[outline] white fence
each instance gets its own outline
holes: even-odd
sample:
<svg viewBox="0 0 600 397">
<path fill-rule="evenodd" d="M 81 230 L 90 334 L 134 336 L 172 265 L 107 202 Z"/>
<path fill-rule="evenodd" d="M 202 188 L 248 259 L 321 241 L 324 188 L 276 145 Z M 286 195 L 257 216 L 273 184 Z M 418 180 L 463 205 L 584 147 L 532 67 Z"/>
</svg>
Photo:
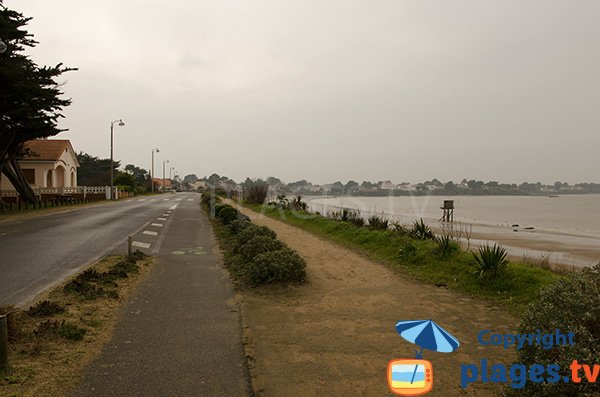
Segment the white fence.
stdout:
<svg viewBox="0 0 600 397">
<path fill-rule="evenodd" d="M 75 187 L 67 187 L 45 188 L 33 188 L 34 193 L 39 197 L 43 195 L 65 195 L 82 194 L 85 199 L 88 194 L 95 194 L 93 195 L 101 194 L 105 195 L 106 199 L 110 199 L 110 186 L 79 186 Z M 18 193 L 14 190 L 0 190 L 0 197 L 19 197 Z M 122 192 L 115 186 L 115 195 L 117 199 Z"/>
</svg>

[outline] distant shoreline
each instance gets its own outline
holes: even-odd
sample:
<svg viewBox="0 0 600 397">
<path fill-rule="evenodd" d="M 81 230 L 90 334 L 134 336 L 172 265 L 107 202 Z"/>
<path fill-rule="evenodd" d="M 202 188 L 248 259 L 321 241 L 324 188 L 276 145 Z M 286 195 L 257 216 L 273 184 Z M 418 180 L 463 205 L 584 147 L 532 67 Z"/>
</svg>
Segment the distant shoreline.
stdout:
<svg viewBox="0 0 600 397">
<path fill-rule="evenodd" d="M 465 193 L 461 192 L 450 192 L 433 190 L 425 192 L 411 191 L 391 191 L 365 192 L 346 194 L 326 194 L 318 192 L 300 191 L 287 194 L 294 196 L 298 195 L 303 196 L 326 198 L 361 197 L 377 197 L 428 196 L 511 196 L 522 197 L 526 196 L 535 197 L 539 197 L 560 198 L 561 196 L 584 195 L 596 195 L 600 194 L 599 192 L 560 192 L 528 193 L 508 192 L 504 193 L 500 192 L 487 192 L 477 193 L 469 192 Z"/>
</svg>

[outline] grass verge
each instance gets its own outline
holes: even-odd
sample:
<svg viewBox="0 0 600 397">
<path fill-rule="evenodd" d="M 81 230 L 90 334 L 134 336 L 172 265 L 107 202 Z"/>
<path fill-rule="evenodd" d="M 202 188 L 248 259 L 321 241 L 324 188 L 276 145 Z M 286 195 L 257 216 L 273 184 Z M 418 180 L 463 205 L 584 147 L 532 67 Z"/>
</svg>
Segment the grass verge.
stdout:
<svg viewBox="0 0 600 397">
<path fill-rule="evenodd" d="M 414 279 L 459 291 L 503 305 L 515 314 L 521 314 L 527 304 L 534 300 L 541 288 L 558 280 L 561 276 L 555 272 L 518 262 L 510 262 L 504 272 L 496 277 L 479 277 L 476 263 L 471 253 L 459 250 L 449 255 L 440 255 L 436 241 L 416 239 L 405 233 L 389 230 L 376 230 L 371 228 L 357 226 L 349 222 L 329 219 L 323 216 L 265 205 L 244 204 L 247 208 L 298 227 L 347 247 L 358 251 L 369 258 L 382 262 L 399 273 L 407 275 Z"/>
<path fill-rule="evenodd" d="M 137 252 L 133 258 L 114 256 L 105 258 L 92 266 L 87 270 L 53 289 L 41 300 L 26 310 L 19 310 L 9 307 L 0 307 L 0 313 L 9 313 L 9 369 L 0 372 L 0 396 L 16 396 L 63 395 L 78 381 L 81 369 L 99 353 L 103 344 L 108 341 L 117 318 L 118 309 L 139 281 L 142 274 L 146 272 L 153 259 Z"/>
</svg>

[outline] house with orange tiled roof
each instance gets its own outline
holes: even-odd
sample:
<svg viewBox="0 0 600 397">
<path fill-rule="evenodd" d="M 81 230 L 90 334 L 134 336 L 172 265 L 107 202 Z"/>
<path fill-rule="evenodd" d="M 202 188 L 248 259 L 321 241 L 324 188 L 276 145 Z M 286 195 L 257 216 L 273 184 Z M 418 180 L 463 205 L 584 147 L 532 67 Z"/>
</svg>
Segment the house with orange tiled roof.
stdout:
<svg viewBox="0 0 600 397">
<path fill-rule="evenodd" d="M 76 154 L 69 140 L 61 139 L 39 139 L 25 142 L 24 147 L 26 155 L 19 162 L 24 173 L 26 179 L 33 188 L 46 188 L 77 187 L 77 169 L 79 165 Z M 0 175 L 0 190 L 15 190 L 11 183 L 7 178 Z"/>
</svg>

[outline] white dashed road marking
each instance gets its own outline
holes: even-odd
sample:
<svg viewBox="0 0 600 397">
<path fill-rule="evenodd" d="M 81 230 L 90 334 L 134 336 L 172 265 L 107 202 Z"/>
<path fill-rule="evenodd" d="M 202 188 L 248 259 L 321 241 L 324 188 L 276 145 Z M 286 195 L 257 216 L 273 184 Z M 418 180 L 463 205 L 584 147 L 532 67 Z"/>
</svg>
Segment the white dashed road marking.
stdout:
<svg viewBox="0 0 600 397">
<path fill-rule="evenodd" d="M 192 199 L 187 199 L 187 201 L 195 201 Z"/>
<path fill-rule="evenodd" d="M 178 205 L 178 203 L 174 205 L 170 207 L 169 206 L 169 210 L 175 210 Z"/>
<path fill-rule="evenodd" d="M 152 223 L 151 226 L 159 227 L 163 227 L 163 224 L 156 223 Z"/>
<path fill-rule="evenodd" d="M 170 201 L 170 199 L 166 198 L 164 199 L 162 200 L 164 201 Z"/>
<path fill-rule="evenodd" d="M 182 199 L 177 199 L 174 201 L 182 201 Z"/>
<path fill-rule="evenodd" d="M 136 247 L 145 248 L 150 248 L 151 244 L 135 241 L 132 244 L 132 246 Z"/>
<path fill-rule="evenodd" d="M 158 199 L 154 198 L 149 201 L 158 201 L 156 200 Z"/>
<path fill-rule="evenodd" d="M 137 200 L 141 202 L 142 201 L 146 201 L 146 199 L 142 199 L 144 198 Z"/>
<path fill-rule="evenodd" d="M 157 220 L 161 221 L 165 221 L 168 219 L 166 218 L 157 218 Z"/>
<path fill-rule="evenodd" d="M 147 230 L 142 233 L 145 235 L 149 235 L 154 236 L 158 235 L 158 232 L 150 231 Z"/>
</svg>

